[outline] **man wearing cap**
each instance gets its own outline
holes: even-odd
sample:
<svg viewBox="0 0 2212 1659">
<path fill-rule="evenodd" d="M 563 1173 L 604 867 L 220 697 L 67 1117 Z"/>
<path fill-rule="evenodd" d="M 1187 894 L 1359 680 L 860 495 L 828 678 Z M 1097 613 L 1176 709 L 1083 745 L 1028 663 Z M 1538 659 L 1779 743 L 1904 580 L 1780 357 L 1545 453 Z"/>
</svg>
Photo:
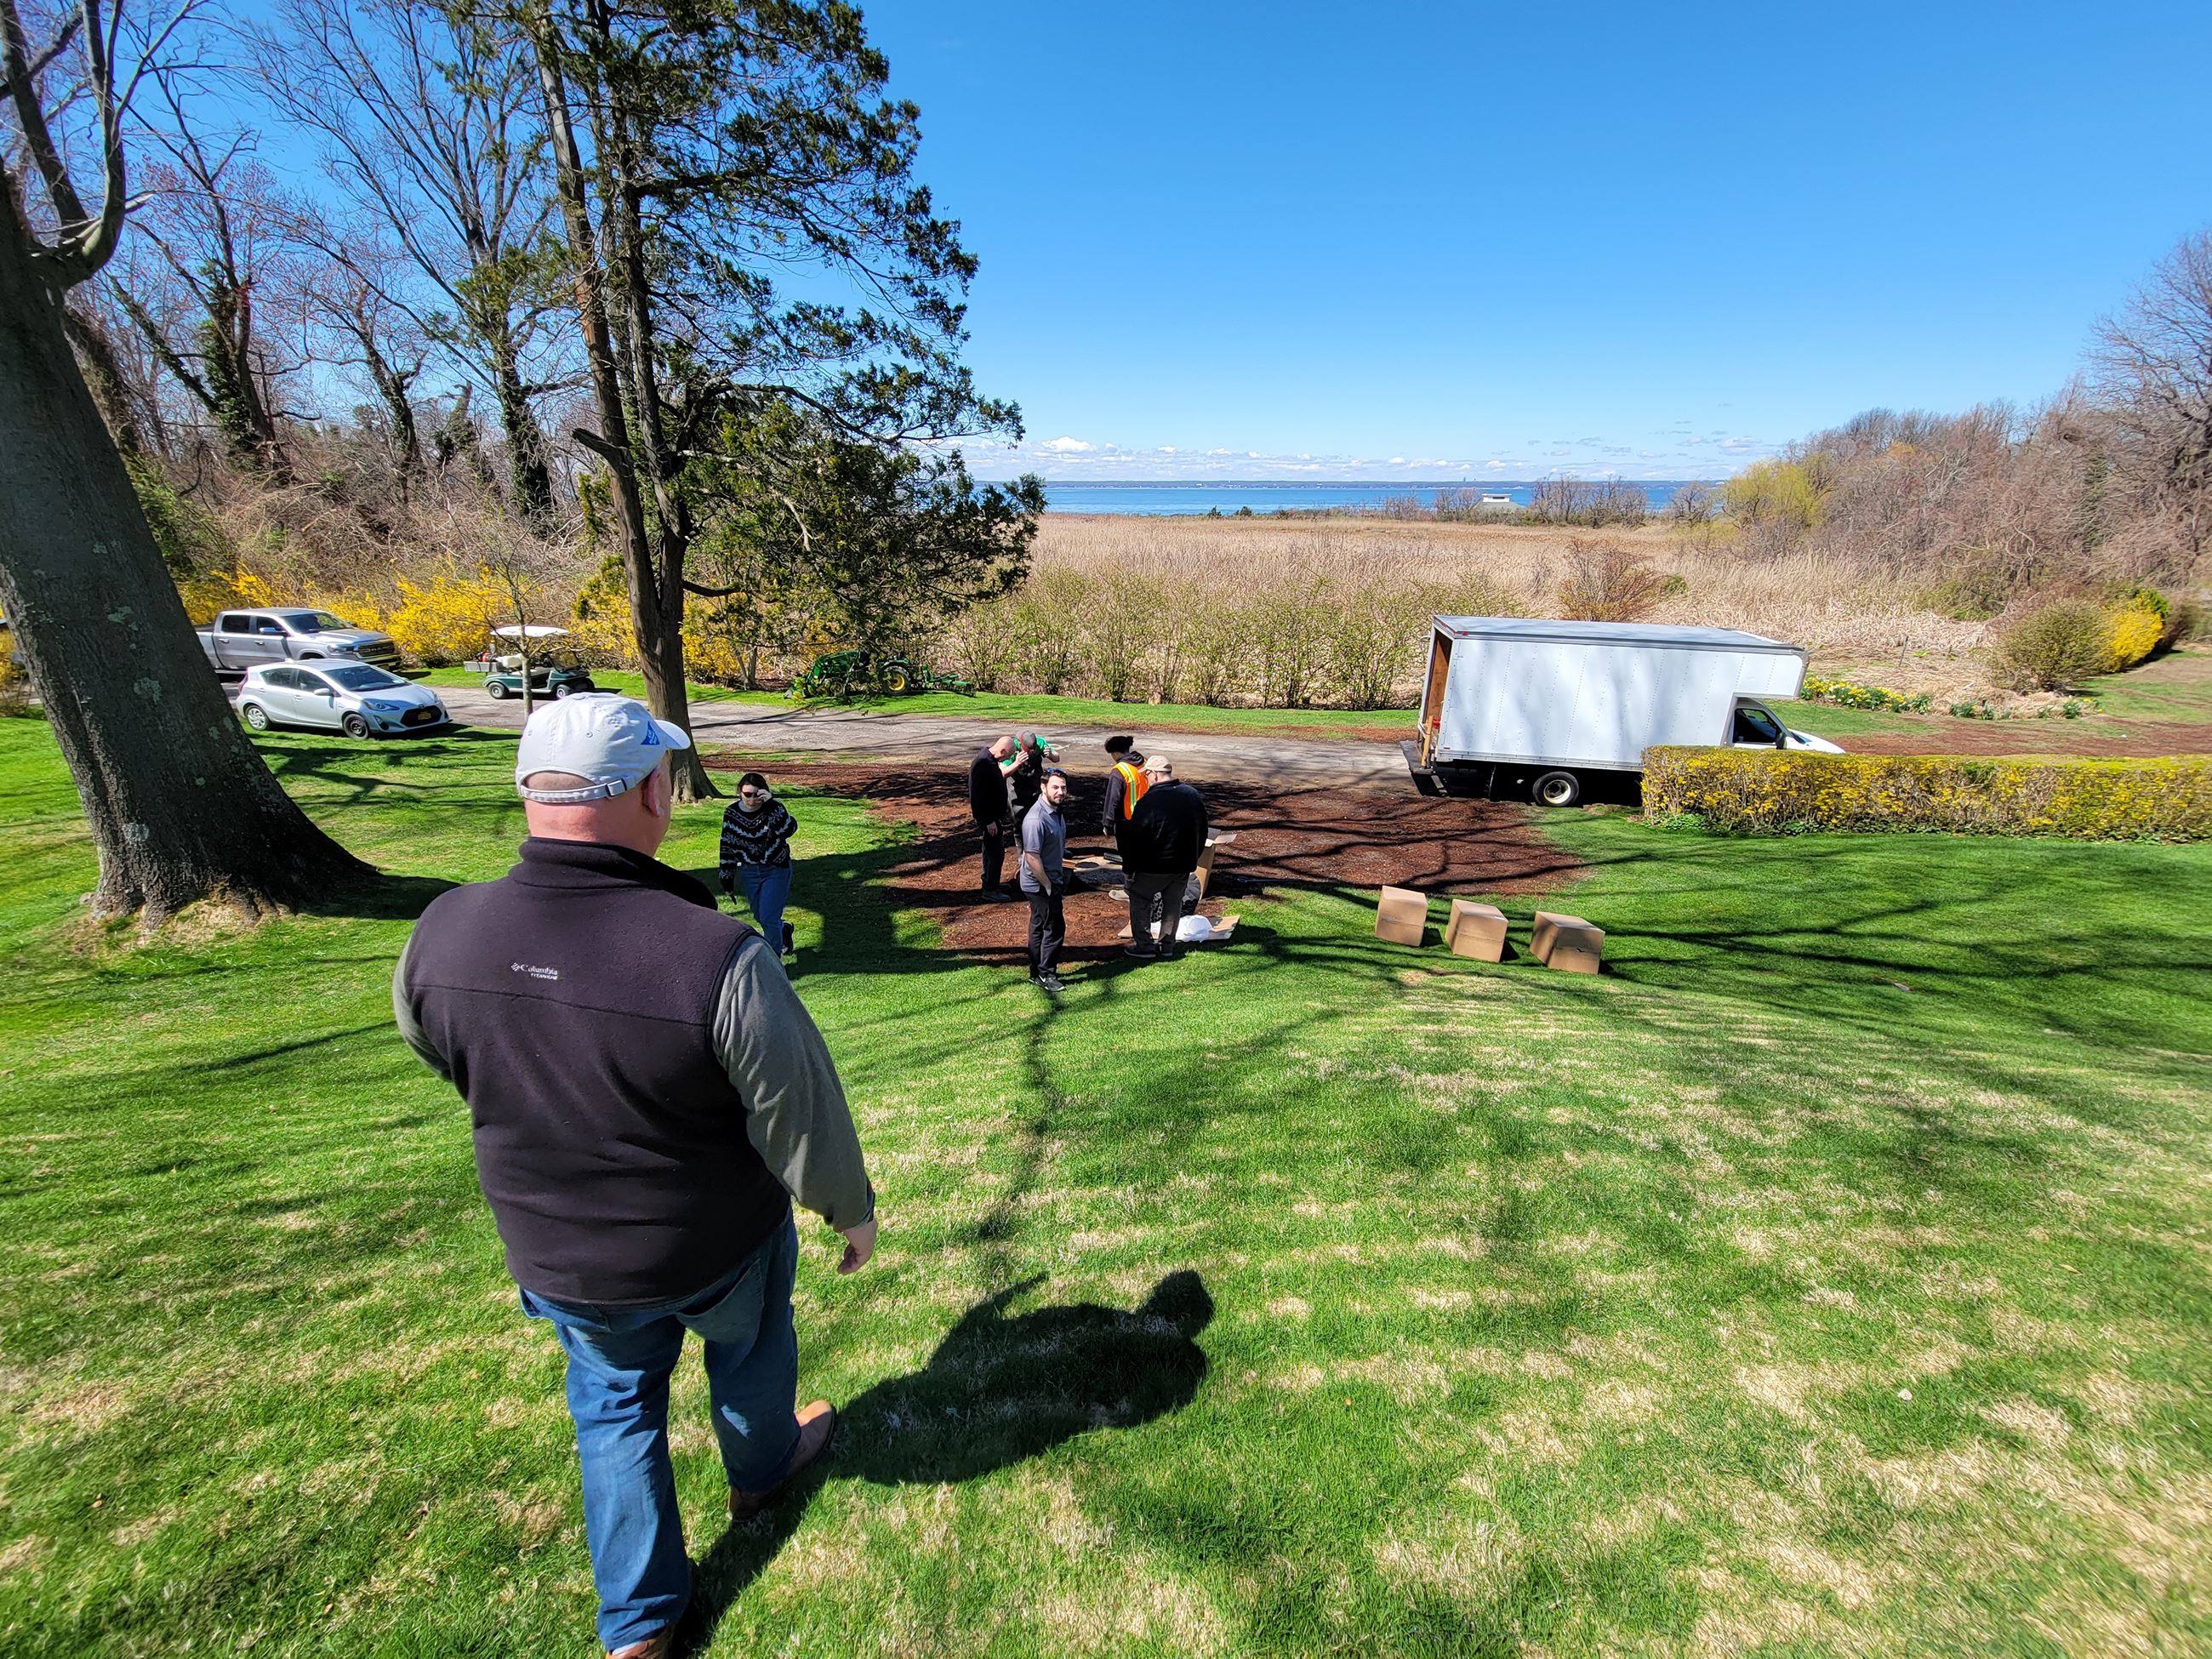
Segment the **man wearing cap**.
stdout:
<svg viewBox="0 0 2212 1659">
<path fill-rule="evenodd" d="M 1208 814 L 1197 790 L 1176 779 L 1170 759 L 1155 753 L 1145 763 L 1150 785 L 1133 811 L 1120 840 L 1131 921 L 1131 944 L 1127 953 L 1139 959 L 1178 954 L 1176 934 L 1209 830 Z M 1158 945 L 1152 941 L 1154 913 L 1158 916 Z"/>
<path fill-rule="evenodd" d="M 1136 750 L 1133 736 L 1115 734 L 1105 740 L 1103 746 L 1111 759 L 1106 781 L 1100 835 L 1119 845 L 1121 830 L 1149 786 L 1144 769 L 1145 756 Z"/>
<path fill-rule="evenodd" d="M 707 887 L 653 857 L 670 828 L 672 797 L 666 757 L 690 739 L 629 698 L 588 693 L 540 706 L 522 732 L 515 772 L 530 834 L 507 876 L 442 893 L 423 913 L 395 969 L 392 1001 L 400 1031 L 418 1056 L 455 1085 L 470 1107 L 478 1174 L 526 1315 L 550 1322 L 564 1351 L 604 1647 L 620 1659 L 658 1659 L 670 1651 L 691 1586 L 666 1437 L 669 1382 L 688 1330 L 699 1334 L 733 1520 L 757 1515 L 829 1443 L 836 1414 L 825 1401 L 796 1409 L 797 1355 L 791 1300 L 798 1247 L 793 1199 L 844 1235 L 841 1273 L 865 1265 L 875 1245 L 874 1197 L 839 1079 L 819 1032 L 784 977 L 773 946 L 718 908 Z"/>
</svg>

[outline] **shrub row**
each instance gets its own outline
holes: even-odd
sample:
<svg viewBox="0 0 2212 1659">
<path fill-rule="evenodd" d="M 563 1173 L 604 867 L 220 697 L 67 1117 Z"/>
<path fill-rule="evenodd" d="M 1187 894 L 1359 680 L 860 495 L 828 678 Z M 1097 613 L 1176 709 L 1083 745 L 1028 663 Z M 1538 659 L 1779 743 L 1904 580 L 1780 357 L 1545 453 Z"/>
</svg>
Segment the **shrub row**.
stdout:
<svg viewBox="0 0 2212 1659">
<path fill-rule="evenodd" d="M 2050 836 L 2084 840 L 2193 840 L 2212 835 L 2212 758 L 2121 761 L 2039 761 L 1911 757 L 1838 756 L 1668 747 L 1646 751 L 1643 801 L 1654 819 L 1690 814 L 1712 830 L 1737 834 L 1919 830 Z"/>
</svg>

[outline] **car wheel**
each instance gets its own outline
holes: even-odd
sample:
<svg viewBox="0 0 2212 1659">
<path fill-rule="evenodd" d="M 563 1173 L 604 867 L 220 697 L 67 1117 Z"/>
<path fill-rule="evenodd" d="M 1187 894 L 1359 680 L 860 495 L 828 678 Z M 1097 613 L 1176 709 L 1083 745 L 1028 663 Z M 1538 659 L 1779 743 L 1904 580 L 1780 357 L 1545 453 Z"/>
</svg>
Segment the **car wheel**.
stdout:
<svg viewBox="0 0 2212 1659">
<path fill-rule="evenodd" d="M 553 687 L 553 694 L 556 699 L 563 699 L 573 694 L 578 688 L 568 682 L 562 682 Z"/>
<path fill-rule="evenodd" d="M 496 679 L 488 679 L 485 684 L 485 690 L 495 701 L 504 701 L 509 695 L 508 689 L 503 682 Z"/>
<path fill-rule="evenodd" d="M 1531 794 L 1534 801 L 1548 808 L 1569 808 L 1579 804 L 1583 793 L 1581 781 L 1571 772 L 1554 770 L 1538 775 L 1532 787 Z"/>
<path fill-rule="evenodd" d="M 356 713 L 348 713 L 342 720 L 342 729 L 346 736 L 357 739 L 368 738 L 372 733 L 372 728 L 366 718 Z"/>
<path fill-rule="evenodd" d="M 265 732 L 270 729 L 271 722 L 264 709 L 257 703 L 246 702 L 241 704 L 240 712 L 245 723 L 254 731 Z"/>
</svg>

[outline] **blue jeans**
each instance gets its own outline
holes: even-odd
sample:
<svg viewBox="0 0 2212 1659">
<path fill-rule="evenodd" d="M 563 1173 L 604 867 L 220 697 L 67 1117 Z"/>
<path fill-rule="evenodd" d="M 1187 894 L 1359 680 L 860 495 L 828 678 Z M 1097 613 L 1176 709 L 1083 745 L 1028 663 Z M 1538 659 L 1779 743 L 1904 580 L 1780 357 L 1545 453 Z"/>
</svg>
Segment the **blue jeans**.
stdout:
<svg viewBox="0 0 2212 1659">
<path fill-rule="evenodd" d="M 775 867 L 741 864 L 736 867 L 740 886 L 757 927 L 774 952 L 781 955 L 783 948 L 782 920 L 792 883 L 793 869 L 789 865 Z"/>
<path fill-rule="evenodd" d="M 666 1438 L 669 1382 L 688 1328 L 702 1335 L 716 1436 L 731 1485 L 750 1492 L 765 1491 L 779 1480 L 797 1444 L 797 1352 L 791 1303 L 798 1240 L 789 1218 L 733 1272 L 692 1297 L 655 1306 L 605 1308 L 560 1302 L 521 1291 L 524 1311 L 550 1322 L 568 1357 L 566 1391 L 580 1454 L 587 1540 L 600 1604 L 598 1636 L 609 1651 L 635 1644 L 678 1621 L 688 1604 L 690 1576 Z"/>
</svg>

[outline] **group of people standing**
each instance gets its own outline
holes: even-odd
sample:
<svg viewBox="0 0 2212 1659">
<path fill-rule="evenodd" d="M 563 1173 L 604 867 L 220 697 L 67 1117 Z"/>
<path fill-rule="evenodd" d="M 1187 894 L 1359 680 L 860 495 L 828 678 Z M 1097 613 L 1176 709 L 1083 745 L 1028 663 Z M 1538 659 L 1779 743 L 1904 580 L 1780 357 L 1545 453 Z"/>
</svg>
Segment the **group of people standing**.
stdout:
<svg viewBox="0 0 2212 1659">
<path fill-rule="evenodd" d="M 1000 737 L 973 757 L 969 774 L 969 808 L 981 842 L 981 890 L 987 900 L 1012 900 L 1004 880 L 1006 854 L 1011 841 L 1018 858 L 1016 888 L 1030 908 L 1026 958 L 1031 981 L 1051 993 L 1066 988 L 1057 969 L 1066 936 L 1064 899 L 1067 890 L 1066 803 L 1070 784 L 1056 751 L 1033 733 Z M 1197 899 L 1195 873 L 1209 832 L 1206 810 L 1196 789 L 1176 778 L 1170 758 L 1139 753 L 1131 737 L 1117 734 L 1103 745 L 1111 759 L 1099 834 L 1114 841 L 1120 854 L 1131 920 L 1129 957 L 1141 961 L 1178 956 L 1177 932 L 1184 913 Z"/>
</svg>

